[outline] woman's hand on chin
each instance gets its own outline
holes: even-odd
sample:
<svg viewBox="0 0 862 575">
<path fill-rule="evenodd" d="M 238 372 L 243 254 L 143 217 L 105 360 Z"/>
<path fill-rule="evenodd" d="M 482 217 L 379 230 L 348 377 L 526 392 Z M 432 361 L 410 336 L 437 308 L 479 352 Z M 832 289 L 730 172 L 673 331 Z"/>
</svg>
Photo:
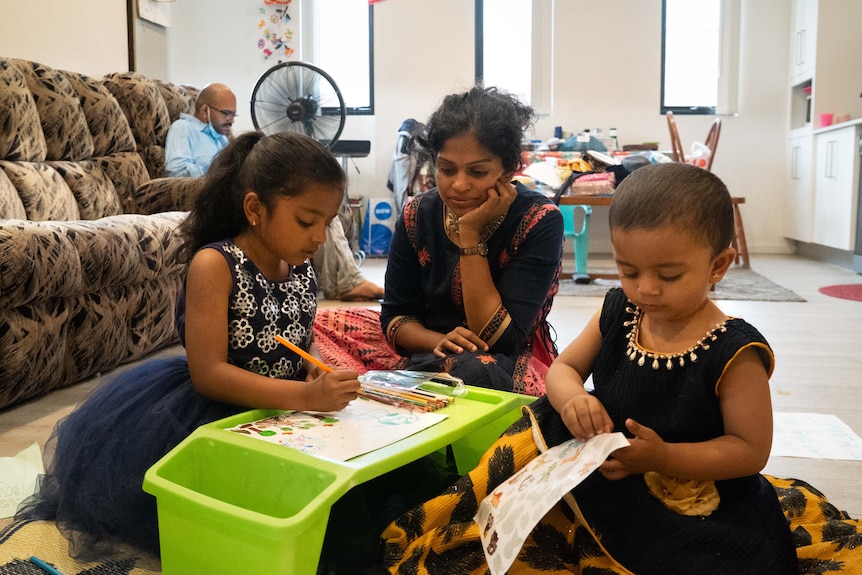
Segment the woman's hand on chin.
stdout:
<svg viewBox="0 0 862 575">
<path fill-rule="evenodd" d="M 501 179 L 496 182 L 494 187 L 487 190 L 487 199 L 479 206 L 462 215 L 459 219 L 459 224 L 462 231 L 466 228 L 472 229 L 478 233 L 488 224 L 501 217 L 505 216 L 517 196 L 517 192 L 513 184 L 506 179 Z"/>
</svg>

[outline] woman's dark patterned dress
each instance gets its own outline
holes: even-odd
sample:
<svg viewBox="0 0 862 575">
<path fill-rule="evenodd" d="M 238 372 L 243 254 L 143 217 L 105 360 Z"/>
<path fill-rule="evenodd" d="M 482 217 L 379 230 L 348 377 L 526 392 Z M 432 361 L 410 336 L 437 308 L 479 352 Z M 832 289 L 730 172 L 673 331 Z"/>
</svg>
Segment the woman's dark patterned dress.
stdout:
<svg viewBox="0 0 862 575">
<path fill-rule="evenodd" d="M 488 352 L 452 354 L 440 359 L 429 353 L 409 355 L 405 350 L 394 350 L 390 344 L 397 329 L 406 322 L 417 321 L 430 330 L 447 333 L 459 326 L 466 326 L 466 315 L 463 306 L 459 247 L 447 237 L 444 204 L 436 189 L 414 198 L 406 204 L 397 223 L 389 251 L 385 283 L 386 293 L 380 314 L 368 309 L 322 310 L 316 321 L 316 340 L 324 358 L 334 364 L 358 370 L 408 368 L 427 371 L 445 371 L 462 378 L 470 384 L 539 396 L 544 392 L 544 376 L 556 353 L 547 318 L 558 286 L 563 244 L 563 217 L 550 199 L 519 184 L 518 195 L 505 217 L 486 239 L 490 272 L 502 300 L 500 307 L 479 335 L 490 347 Z"/>
</svg>

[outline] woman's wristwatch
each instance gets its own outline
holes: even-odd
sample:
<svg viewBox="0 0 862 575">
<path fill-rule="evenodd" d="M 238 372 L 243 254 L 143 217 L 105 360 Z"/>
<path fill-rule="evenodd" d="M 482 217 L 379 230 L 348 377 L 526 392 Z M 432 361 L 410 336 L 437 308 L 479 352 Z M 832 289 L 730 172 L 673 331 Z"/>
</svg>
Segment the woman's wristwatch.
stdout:
<svg viewBox="0 0 862 575">
<path fill-rule="evenodd" d="M 479 255 L 484 257 L 488 255 L 488 250 L 487 245 L 483 242 L 479 242 L 477 245 L 469 247 L 464 248 L 460 248 L 460 255 L 463 256 Z"/>
</svg>

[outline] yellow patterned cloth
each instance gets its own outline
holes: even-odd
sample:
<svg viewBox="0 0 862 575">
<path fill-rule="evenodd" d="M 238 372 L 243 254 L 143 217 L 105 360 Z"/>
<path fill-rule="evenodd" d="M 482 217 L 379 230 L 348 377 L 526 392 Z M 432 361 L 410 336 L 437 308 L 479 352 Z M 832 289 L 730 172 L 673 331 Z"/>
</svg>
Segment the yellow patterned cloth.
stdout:
<svg viewBox="0 0 862 575">
<path fill-rule="evenodd" d="M 539 454 L 530 418 L 526 416 L 515 423 L 487 451 L 475 469 L 461 478 L 443 494 L 413 509 L 389 525 L 382 535 L 386 549 L 385 563 L 392 575 L 486 575 L 488 571 L 479 536 L 479 527 L 473 520 L 478 504 L 500 484 Z M 830 504 L 825 496 L 803 481 L 765 476 L 775 489 L 791 530 L 799 561 L 799 575 L 862 574 L 862 524 Z M 613 559 L 577 513 L 577 504 L 568 496 L 547 514 L 532 532 L 509 571 L 509 575 L 596 573 L 607 575 L 628 575 L 632 573 Z"/>
<path fill-rule="evenodd" d="M 530 419 L 525 416 L 510 427 L 484 455 L 475 469 L 462 478 L 442 495 L 412 510 L 391 524 L 382 534 L 386 544 L 386 563 L 392 574 L 435 575 L 439 574 L 484 575 L 488 572 L 479 536 L 479 526 L 472 520 L 479 502 L 501 483 L 541 453 L 534 440 Z M 533 531 L 509 571 L 511 575 L 588 573 L 592 572 L 607 575 L 634 575 L 607 554 L 580 518 L 575 515 L 571 506 L 561 504 L 554 507 Z"/>
<path fill-rule="evenodd" d="M 838 509 L 828 501 L 827 497 L 806 482 L 797 479 L 781 478 L 766 476 L 776 490 L 783 510 L 790 523 L 790 527 L 797 550 L 800 575 L 830 575 L 838 573 L 856 574 L 862 572 L 862 522 L 858 519 L 850 518 L 847 513 Z"/>
</svg>

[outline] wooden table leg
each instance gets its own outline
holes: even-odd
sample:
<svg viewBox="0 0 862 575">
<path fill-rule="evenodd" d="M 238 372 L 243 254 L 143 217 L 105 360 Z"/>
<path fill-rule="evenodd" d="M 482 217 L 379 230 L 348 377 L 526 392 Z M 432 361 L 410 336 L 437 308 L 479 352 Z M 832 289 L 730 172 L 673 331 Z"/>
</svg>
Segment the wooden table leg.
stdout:
<svg viewBox="0 0 862 575">
<path fill-rule="evenodd" d="M 735 197 L 733 199 L 734 223 L 734 233 L 732 245 L 737 251 L 735 262 L 742 267 L 748 269 L 750 266 L 749 256 L 743 223 L 740 210 L 738 205 L 745 202 L 745 198 Z"/>
</svg>

